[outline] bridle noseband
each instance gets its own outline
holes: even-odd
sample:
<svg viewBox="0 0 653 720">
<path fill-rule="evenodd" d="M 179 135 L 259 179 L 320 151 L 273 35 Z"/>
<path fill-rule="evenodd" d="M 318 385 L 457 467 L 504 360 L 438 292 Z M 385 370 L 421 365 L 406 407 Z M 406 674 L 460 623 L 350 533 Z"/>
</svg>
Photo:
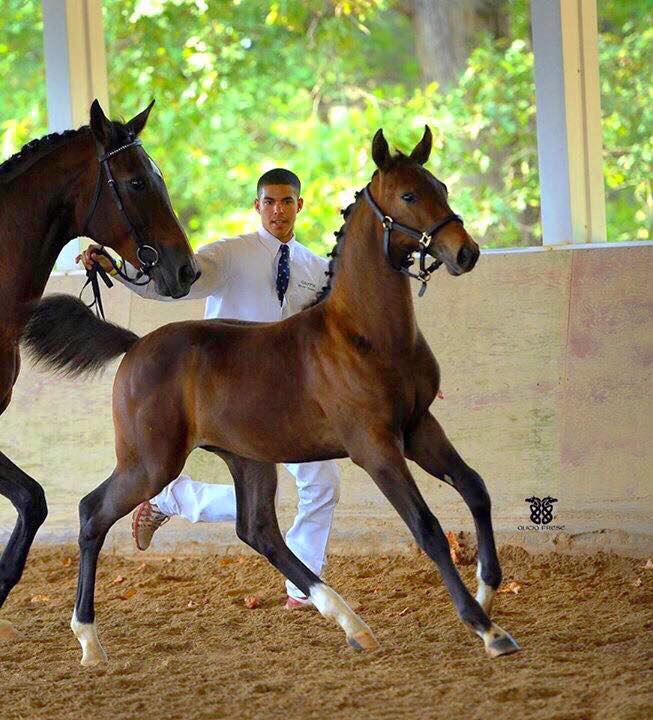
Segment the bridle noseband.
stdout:
<svg viewBox="0 0 653 720">
<path fill-rule="evenodd" d="M 435 223 L 425 231 L 420 231 L 395 221 L 381 210 L 372 197 L 369 184 L 363 189 L 363 195 L 374 213 L 383 225 L 384 231 L 384 251 L 386 258 L 393 269 L 415 279 L 420 280 L 422 284 L 418 294 L 420 298 L 425 292 L 432 273 L 442 264 L 442 260 L 436 259 L 426 268 L 426 257 L 429 249 L 437 233 L 451 222 L 463 223 L 461 216 L 453 213 Z M 398 267 L 393 263 L 390 254 L 390 237 L 393 229 L 419 241 L 419 271 L 415 273 L 408 270 L 414 263 L 413 250 L 406 256 Z"/>
<path fill-rule="evenodd" d="M 108 259 L 116 273 L 127 282 L 139 286 L 146 285 L 150 282 L 149 273 L 159 262 L 159 252 L 153 247 L 145 243 L 136 226 L 132 221 L 127 212 L 121 198 L 115 181 L 110 170 L 109 159 L 123 151 L 135 147 L 142 147 L 141 139 L 136 139 L 98 157 L 100 168 L 91 204 L 82 228 L 82 236 L 88 236 L 87 231 L 98 204 L 103 184 L 102 179 L 104 173 L 114 201 L 130 233 L 134 237 L 137 246 L 136 255 L 141 267 L 134 278 L 130 277 L 103 247 L 97 251 Z M 113 284 L 107 274 L 99 264 L 95 263 L 94 269 L 87 271 L 87 280 L 80 293 L 80 297 L 86 287 L 91 283 L 94 299 L 88 307 L 96 306 L 98 315 L 104 318 L 104 314 L 98 279 L 98 274 L 109 289 Z M 145 275 L 146 279 L 140 283 L 139 281 Z"/>
</svg>

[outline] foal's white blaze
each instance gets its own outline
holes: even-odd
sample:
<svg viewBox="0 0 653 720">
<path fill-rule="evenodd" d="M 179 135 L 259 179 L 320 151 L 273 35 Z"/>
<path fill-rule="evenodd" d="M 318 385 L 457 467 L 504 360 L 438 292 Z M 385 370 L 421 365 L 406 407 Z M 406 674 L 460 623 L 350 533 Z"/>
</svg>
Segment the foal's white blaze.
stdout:
<svg viewBox="0 0 653 720">
<path fill-rule="evenodd" d="M 477 565 L 477 570 L 476 575 L 478 583 L 478 588 L 476 596 L 476 600 L 481 606 L 488 616 L 489 616 L 496 591 L 489 585 L 484 582 L 481 576 L 481 565 L 480 561 Z"/>
<path fill-rule="evenodd" d="M 81 623 L 77 619 L 75 610 L 71 620 L 71 628 L 80 643 L 83 653 L 81 665 L 87 667 L 91 667 L 107 661 L 107 656 L 98 639 L 95 622 L 91 623 Z"/>
<path fill-rule="evenodd" d="M 345 632 L 348 640 L 356 644 L 359 648 L 372 649 L 379 646 L 371 630 L 353 611 L 339 594 L 322 582 L 311 586 L 309 598 L 313 604 L 323 616 L 335 620 Z"/>
</svg>

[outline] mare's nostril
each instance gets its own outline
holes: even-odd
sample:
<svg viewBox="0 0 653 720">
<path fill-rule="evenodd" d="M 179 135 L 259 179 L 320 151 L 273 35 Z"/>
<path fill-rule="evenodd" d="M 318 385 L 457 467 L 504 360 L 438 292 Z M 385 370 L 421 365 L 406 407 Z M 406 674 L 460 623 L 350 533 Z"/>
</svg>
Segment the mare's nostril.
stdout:
<svg viewBox="0 0 653 720">
<path fill-rule="evenodd" d="M 180 268 L 179 273 L 179 279 L 182 284 L 192 283 L 196 278 L 196 274 L 193 268 L 188 263 Z"/>
</svg>

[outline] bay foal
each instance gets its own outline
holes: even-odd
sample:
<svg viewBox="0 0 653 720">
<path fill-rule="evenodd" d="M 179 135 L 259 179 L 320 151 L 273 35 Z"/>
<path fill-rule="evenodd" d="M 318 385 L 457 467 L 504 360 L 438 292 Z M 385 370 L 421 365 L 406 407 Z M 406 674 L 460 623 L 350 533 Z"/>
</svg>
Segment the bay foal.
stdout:
<svg viewBox="0 0 653 720">
<path fill-rule="evenodd" d="M 81 235 L 87 235 L 99 243 L 113 248 L 136 267 L 146 265 L 160 292 L 175 297 L 186 295 L 198 272 L 191 249 L 172 209 L 162 176 L 136 139 L 145 126 L 153 103 L 126 124 L 107 120 L 97 100 L 91 106 L 90 126 L 32 141 L 18 153 L 0 165 L 0 415 L 8 407 L 20 367 L 19 338 L 27 317 L 26 308 L 41 296 L 59 253 L 70 240 Z M 0 607 L 20 578 L 35 534 L 47 515 L 47 506 L 42 487 L 0 451 L 0 493 L 12 502 L 18 513 L 16 525 L 0 559 Z M 0 621 L 0 638 L 10 639 L 17 635 L 8 621 Z"/>
<path fill-rule="evenodd" d="M 98 555 L 109 528 L 141 502 L 154 496 L 181 472 L 188 454 L 197 446 L 218 454 L 227 463 L 234 480 L 238 504 L 237 535 L 263 555 L 309 597 L 318 610 L 341 625 L 351 646 L 363 650 L 376 645 L 372 632 L 339 595 L 299 561 L 284 544 L 273 505 L 277 483 L 275 463 L 315 461 L 348 456 L 367 471 L 410 528 L 417 542 L 437 565 L 461 619 L 480 636 L 490 657 L 518 651 L 516 642 L 487 616 L 501 579 L 490 517 L 490 500 L 481 477 L 462 460 L 429 410 L 440 385 L 439 367 L 417 326 L 406 268 L 406 257 L 423 249 L 456 276 L 473 269 L 480 250 L 449 207 L 446 187 L 423 167 L 431 151 L 431 135 L 429 129 L 410 155 L 392 155 L 380 130 L 371 147 L 377 168 L 369 187 L 347 211 L 331 265 L 329 285 L 315 305 L 281 322 L 264 324 L 211 320 L 168 324 L 141 339 L 124 329 L 99 321 L 72 297 L 48 297 L 36 312 L 25 337 L 33 354 L 58 369 L 97 368 L 130 346 L 115 379 L 113 409 L 116 437 L 117 465 L 109 478 L 80 502 L 80 575 L 72 628 L 83 648 L 82 665 L 93 665 L 106 658 L 96 633 L 93 597 Z M 405 461 L 407 457 L 452 486 L 463 496 L 474 517 L 479 546 L 478 593 L 474 600 L 453 564 L 444 532 L 422 497 Z"/>
</svg>

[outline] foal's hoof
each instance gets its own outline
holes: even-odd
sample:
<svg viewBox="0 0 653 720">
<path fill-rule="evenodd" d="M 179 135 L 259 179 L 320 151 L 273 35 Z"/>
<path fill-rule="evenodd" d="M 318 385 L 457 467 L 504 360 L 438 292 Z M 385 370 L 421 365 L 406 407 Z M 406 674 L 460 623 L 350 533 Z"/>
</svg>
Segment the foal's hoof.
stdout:
<svg viewBox="0 0 653 720">
<path fill-rule="evenodd" d="M 347 643 L 353 648 L 358 651 L 369 650 L 373 650 L 379 647 L 378 643 L 371 631 L 362 631 L 347 637 Z"/>
<path fill-rule="evenodd" d="M 17 640 L 22 639 L 20 633 L 16 630 L 10 622 L 5 620 L 0 620 L 0 642 L 13 642 Z"/>
<path fill-rule="evenodd" d="M 87 668 L 95 667 L 103 663 L 107 662 L 107 657 L 106 653 L 102 647 L 98 645 L 98 647 L 88 651 L 84 651 L 80 664 L 84 667 L 89 667 Z"/>
<path fill-rule="evenodd" d="M 506 634 L 489 642 L 485 649 L 490 658 L 494 658 L 515 653 L 521 650 L 520 646 L 516 642 L 507 632 Z"/>
</svg>

